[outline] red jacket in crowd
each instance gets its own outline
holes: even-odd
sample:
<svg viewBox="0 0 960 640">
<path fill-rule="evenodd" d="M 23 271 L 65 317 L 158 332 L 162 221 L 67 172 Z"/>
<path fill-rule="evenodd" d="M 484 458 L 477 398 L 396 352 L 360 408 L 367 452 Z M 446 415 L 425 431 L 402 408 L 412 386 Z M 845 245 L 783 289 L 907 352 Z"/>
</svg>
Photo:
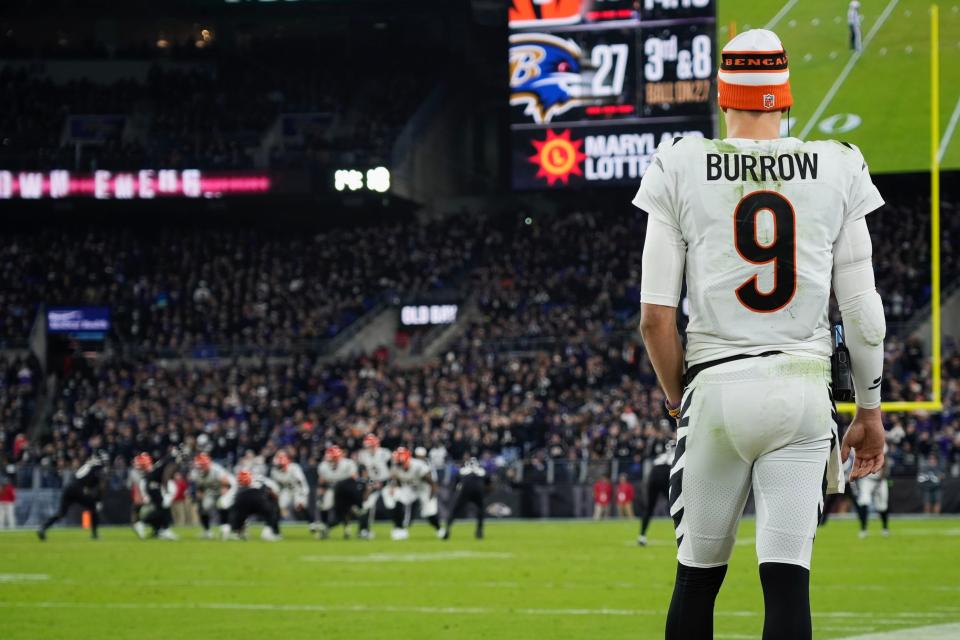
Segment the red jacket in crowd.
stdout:
<svg viewBox="0 0 960 640">
<path fill-rule="evenodd" d="M 613 487 L 610 481 L 604 478 L 602 478 L 593 485 L 594 498 L 595 504 L 606 505 L 610 504 Z"/>
<path fill-rule="evenodd" d="M 634 499 L 635 493 L 633 485 L 628 482 L 620 482 L 617 487 L 617 504 L 620 505 L 631 504 Z"/>
</svg>

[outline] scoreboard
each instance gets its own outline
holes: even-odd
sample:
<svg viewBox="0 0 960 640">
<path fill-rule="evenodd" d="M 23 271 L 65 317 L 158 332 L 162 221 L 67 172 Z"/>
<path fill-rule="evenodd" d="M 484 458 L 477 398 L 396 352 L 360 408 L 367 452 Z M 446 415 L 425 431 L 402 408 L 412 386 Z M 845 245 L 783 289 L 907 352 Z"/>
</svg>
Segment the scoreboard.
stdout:
<svg viewBox="0 0 960 640">
<path fill-rule="evenodd" d="M 715 136 L 716 124 L 714 104 L 716 67 L 716 0 L 511 0 L 509 11 L 509 72 L 513 187 L 519 189 L 588 187 L 602 185 L 636 185 L 660 142 L 678 136 Z"/>
</svg>

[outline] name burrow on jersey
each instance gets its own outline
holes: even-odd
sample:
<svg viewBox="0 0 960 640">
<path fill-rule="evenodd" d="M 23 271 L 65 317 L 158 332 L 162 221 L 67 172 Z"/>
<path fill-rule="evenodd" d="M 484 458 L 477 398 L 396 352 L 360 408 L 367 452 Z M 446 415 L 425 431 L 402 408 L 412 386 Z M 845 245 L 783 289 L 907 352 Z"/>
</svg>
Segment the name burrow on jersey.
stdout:
<svg viewBox="0 0 960 640">
<path fill-rule="evenodd" d="M 584 150 L 586 157 L 583 176 L 589 181 L 603 181 L 615 179 L 638 178 L 645 172 L 650 163 L 658 144 L 679 137 L 704 137 L 701 131 L 666 132 L 659 136 L 654 133 L 606 135 L 589 135 L 584 137 Z"/>
<path fill-rule="evenodd" d="M 757 153 L 707 153 L 705 157 L 706 182 L 724 181 L 729 182 L 776 182 L 817 179 L 818 169 L 818 154 L 814 152 L 797 152 L 769 155 Z"/>
</svg>

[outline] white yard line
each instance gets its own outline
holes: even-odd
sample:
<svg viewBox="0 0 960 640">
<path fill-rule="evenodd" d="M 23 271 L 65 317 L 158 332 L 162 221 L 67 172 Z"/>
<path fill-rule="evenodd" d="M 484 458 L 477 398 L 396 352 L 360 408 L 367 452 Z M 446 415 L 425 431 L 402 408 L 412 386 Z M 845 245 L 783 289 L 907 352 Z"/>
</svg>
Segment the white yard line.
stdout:
<svg viewBox="0 0 960 640">
<path fill-rule="evenodd" d="M 861 56 L 900 0 L 891 0 L 888 4 L 868 33 L 862 44 L 860 51 L 854 52 L 841 72 L 817 107 L 813 115 L 799 134 L 799 139 L 805 139 L 841 87 Z"/>
<path fill-rule="evenodd" d="M 955 129 L 960 118 L 960 99 L 959 97 L 957 103 L 953 111 L 944 134 L 940 141 L 938 151 L 938 163 L 942 162 L 943 157 L 948 147 L 953 135 Z"/>
<path fill-rule="evenodd" d="M 960 624 L 947 624 L 945 625 L 939 625 L 908 629 L 902 629 L 894 631 L 861 635 L 845 638 L 845 640 L 954 640 L 960 636 Z"/>
<path fill-rule="evenodd" d="M 465 615 L 517 614 L 536 616 L 614 616 L 618 617 L 663 616 L 666 612 L 661 609 L 571 608 L 524 608 L 462 607 L 343 604 L 339 605 L 260 603 L 172 602 L 69 602 L 53 601 L 11 602 L 0 602 L 0 609 L 98 609 L 127 610 L 195 610 L 328 613 L 397 613 Z M 883 613 L 837 611 L 815 614 L 814 618 L 869 619 L 871 625 L 899 625 L 922 618 L 942 619 L 943 613 L 921 613 L 917 612 Z M 748 618 L 760 617 L 761 611 L 717 611 L 716 616 Z M 945 639 L 957 635 L 917 636 L 888 636 L 895 637 Z M 952 629 L 954 633 L 960 624 L 929 627 L 923 629 Z"/>
<path fill-rule="evenodd" d="M 784 6 L 780 10 L 768 23 L 763 26 L 764 29 L 773 29 L 778 22 L 796 5 L 799 0 L 788 0 Z"/>
</svg>

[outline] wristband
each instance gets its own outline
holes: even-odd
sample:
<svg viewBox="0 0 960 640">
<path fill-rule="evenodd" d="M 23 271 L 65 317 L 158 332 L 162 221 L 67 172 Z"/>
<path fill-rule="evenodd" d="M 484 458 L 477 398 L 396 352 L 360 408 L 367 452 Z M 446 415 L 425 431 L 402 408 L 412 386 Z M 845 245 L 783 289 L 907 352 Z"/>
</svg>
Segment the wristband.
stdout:
<svg viewBox="0 0 960 640">
<path fill-rule="evenodd" d="M 679 416 L 681 409 L 681 404 L 671 405 L 668 399 L 664 398 L 664 405 L 667 410 L 668 414 L 671 418 L 676 418 Z"/>
</svg>

